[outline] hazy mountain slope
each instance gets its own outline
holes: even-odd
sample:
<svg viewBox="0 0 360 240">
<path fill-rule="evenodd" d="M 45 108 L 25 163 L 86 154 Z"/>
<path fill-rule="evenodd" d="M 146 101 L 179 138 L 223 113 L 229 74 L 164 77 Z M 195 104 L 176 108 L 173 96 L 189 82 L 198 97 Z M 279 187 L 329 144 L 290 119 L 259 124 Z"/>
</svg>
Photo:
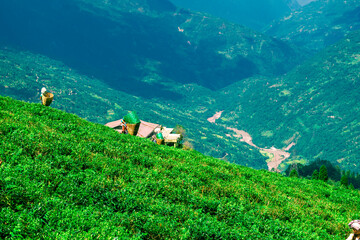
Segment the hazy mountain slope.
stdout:
<svg viewBox="0 0 360 240">
<path fill-rule="evenodd" d="M 284 16 L 292 10 L 300 7 L 298 3 L 294 0 L 282 0 L 278 1 L 270 0 L 257 0 L 253 1 L 239 0 L 215 0 L 211 1 L 199 0 L 170 0 L 177 6 L 190 9 L 194 11 L 206 12 L 219 17 L 244 25 L 253 29 L 261 30 L 265 26 L 269 24 L 274 20 Z"/>
<path fill-rule="evenodd" d="M 303 6 L 310 3 L 311 2 L 315 0 L 297 0 L 298 3 L 302 6 Z"/>
<path fill-rule="evenodd" d="M 360 28 L 360 2 L 357 0 L 342 1 L 344 0 L 317 0 L 292 13 L 288 16 L 279 21 L 272 23 L 265 32 L 266 33 L 273 36 L 313 50 L 318 50 L 335 43 L 343 38 L 347 34 L 352 31 L 356 30 Z"/>
<path fill-rule="evenodd" d="M 328 49 L 320 54 L 312 61 L 302 66 L 289 74 L 284 81 L 283 89 L 289 90 L 291 95 L 287 102 L 283 105 L 283 110 L 289 119 L 293 119 L 291 126 L 301 132 L 301 138 L 298 145 L 294 147 L 293 151 L 303 151 L 305 156 L 315 158 L 319 157 L 323 159 L 327 159 L 340 164 L 348 169 L 359 171 L 358 161 L 359 157 L 358 144 L 358 139 L 360 134 L 359 113 L 360 86 L 359 82 L 360 76 L 359 69 L 360 65 L 360 32 L 358 31 L 347 36 L 345 40 Z"/>
<path fill-rule="evenodd" d="M 9 45 L 36 52 L 61 61 L 80 72 L 96 77 L 105 82 L 112 88 L 135 95 L 149 98 L 153 97 L 152 91 L 157 91 L 157 96 L 167 99 L 181 99 L 181 95 L 174 92 L 169 93 L 174 85 L 188 83 L 195 83 L 211 89 L 217 89 L 250 76 L 258 74 L 267 75 L 281 74 L 290 69 L 300 61 L 301 54 L 288 45 L 245 28 L 220 19 L 184 11 L 174 12 L 171 3 L 164 1 L 140 1 L 127 4 L 120 1 L 94 1 L 77 0 L 50 1 L 39 0 L 31 2 L 20 0 L 0 2 L 0 26 L 3 30 L 0 40 L 4 45 Z"/>
<path fill-rule="evenodd" d="M 279 80 L 262 78 L 250 79 L 224 89 L 222 95 L 217 97 L 218 109 L 224 110 L 223 119 L 219 119 L 218 123 L 232 125 L 237 128 L 247 130 L 252 136 L 255 143 L 261 146 L 284 148 L 292 142 L 297 144 L 290 149 L 292 155 L 291 160 L 298 160 L 305 159 L 310 160 L 318 158 L 329 160 L 335 164 L 354 171 L 359 171 L 358 158 L 359 160 L 358 139 L 360 134 L 359 121 L 359 93 L 360 35 L 358 31 L 351 34 L 344 40 L 328 48 Z"/>
<path fill-rule="evenodd" d="M 90 1 L 88 0 L 74 0 L 74 2 L 83 3 L 82 7 L 87 8 L 87 6 L 91 5 L 97 8 L 97 9 L 101 9 L 109 13 L 117 11 L 135 13 L 139 13 L 147 15 L 155 15 L 164 13 L 169 12 L 175 12 L 176 8 L 170 1 L 166 0 L 109 0 L 111 1 L 95 0 Z"/>
<path fill-rule="evenodd" d="M 359 192 L 325 184 L 324 182 L 285 178 L 277 174 L 233 165 L 217 159 L 206 157 L 194 151 L 187 151 L 159 146 L 147 140 L 131 136 L 118 134 L 107 127 L 91 123 L 70 114 L 38 104 L 29 104 L 0 96 L 0 238 L 67 239 L 105 238 L 134 239 L 288 239 L 344 239 L 348 232 L 347 224 L 351 219 L 359 218 Z"/>
<path fill-rule="evenodd" d="M 129 95 L 111 88 L 97 79 L 85 76 L 61 63 L 40 55 L 33 54 L 29 52 L 20 52 L 13 49 L 0 49 L 0 93 L 21 100 L 32 102 L 40 102 L 39 98 L 40 88 L 45 87 L 56 95 L 51 107 L 63 110 L 69 113 L 73 113 L 88 120 L 102 124 L 122 118 L 129 111 L 136 111 L 142 120 L 160 124 L 169 127 L 174 127 L 178 124 L 182 125 L 187 131 L 186 138 L 193 146 L 197 150 L 205 154 L 220 158 L 226 157 L 229 161 L 256 168 L 266 168 L 265 158 L 263 157 L 251 147 L 246 145 L 235 138 L 229 139 L 224 139 L 226 132 L 220 127 L 214 126 L 206 120 L 209 116 L 202 114 L 207 109 L 198 103 L 188 101 L 176 102 L 169 101 L 165 102 L 160 99 L 149 100 Z M 186 85 L 176 90 L 184 94 L 190 93 L 192 95 L 203 96 L 202 100 L 214 101 L 210 90 L 193 85 Z M 183 99 L 188 99 L 188 95 Z"/>
</svg>

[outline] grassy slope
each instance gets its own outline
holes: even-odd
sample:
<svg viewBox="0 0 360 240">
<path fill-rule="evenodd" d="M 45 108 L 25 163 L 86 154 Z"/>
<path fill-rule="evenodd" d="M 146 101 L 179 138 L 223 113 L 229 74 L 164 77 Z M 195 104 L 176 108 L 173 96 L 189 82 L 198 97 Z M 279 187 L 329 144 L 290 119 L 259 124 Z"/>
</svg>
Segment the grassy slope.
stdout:
<svg viewBox="0 0 360 240">
<path fill-rule="evenodd" d="M 156 145 L 147 140 L 125 135 L 121 135 L 104 126 L 88 122 L 71 114 L 37 104 L 29 104 L 6 97 L 0 97 L 0 158 L 2 163 L 0 167 L 0 238 L 68 238 L 75 239 L 94 238 L 111 239 L 115 237 L 122 239 L 130 238 L 139 239 L 272 239 L 343 239 L 347 233 L 347 223 L 350 219 L 359 218 L 359 192 L 328 185 L 324 183 L 305 180 L 285 178 L 275 173 L 250 169 L 208 157 L 194 151 L 186 151 Z"/>
</svg>

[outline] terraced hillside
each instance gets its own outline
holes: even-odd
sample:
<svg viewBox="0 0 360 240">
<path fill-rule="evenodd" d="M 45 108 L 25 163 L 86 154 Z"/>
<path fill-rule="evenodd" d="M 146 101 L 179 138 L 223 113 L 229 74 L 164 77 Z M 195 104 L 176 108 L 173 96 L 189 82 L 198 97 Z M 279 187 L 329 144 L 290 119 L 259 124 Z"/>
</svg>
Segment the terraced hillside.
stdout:
<svg viewBox="0 0 360 240">
<path fill-rule="evenodd" d="M 31 104 L 5 97 L 0 98 L 0 238 L 5 239 L 17 238 L 46 239 L 66 238 L 71 239 L 99 238 L 112 239 L 303 239 L 344 239 L 348 233 L 347 224 L 350 220 L 359 218 L 359 192 L 332 185 L 319 181 L 311 181 L 294 178 L 285 178 L 279 174 L 243 167 L 205 156 L 195 151 L 187 151 L 157 145 L 147 140 L 127 135 L 121 135 L 104 126 L 88 122 L 74 115 L 37 104 Z"/>
</svg>

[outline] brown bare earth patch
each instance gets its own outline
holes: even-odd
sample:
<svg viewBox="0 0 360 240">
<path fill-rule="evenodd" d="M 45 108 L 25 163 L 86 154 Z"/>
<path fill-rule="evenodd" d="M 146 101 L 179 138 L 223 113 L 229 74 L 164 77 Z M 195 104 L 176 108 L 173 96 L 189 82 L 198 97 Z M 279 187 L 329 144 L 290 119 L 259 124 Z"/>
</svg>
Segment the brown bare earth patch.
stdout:
<svg viewBox="0 0 360 240">
<path fill-rule="evenodd" d="M 274 170 L 279 172 L 280 171 L 278 168 L 281 163 L 285 160 L 290 157 L 290 153 L 288 152 L 292 146 L 296 144 L 295 142 L 291 142 L 287 147 L 282 150 L 283 149 L 277 149 L 273 147 L 269 149 L 259 147 L 252 142 L 252 138 L 249 133 L 248 133 L 244 131 L 229 127 L 225 127 L 229 130 L 231 130 L 235 132 L 234 137 L 240 138 L 240 141 L 247 143 L 247 144 L 267 153 L 271 154 L 273 157 L 267 164 L 268 166 L 268 170 Z M 216 120 L 220 118 L 223 111 L 219 111 L 213 116 L 207 119 L 210 123 L 215 123 Z"/>
<path fill-rule="evenodd" d="M 261 148 L 255 145 L 252 141 L 252 137 L 247 132 L 233 128 L 228 127 L 226 128 L 233 131 L 236 133 L 235 137 L 242 138 L 239 140 L 245 142 L 248 144 L 258 149 L 271 154 L 274 156 L 268 164 L 268 170 L 272 170 L 279 171 L 278 167 L 281 163 L 283 161 L 290 157 L 290 153 L 286 152 L 285 150 L 277 149 L 273 147 L 269 149 L 263 148 Z M 296 143 L 292 143 L 286 148 L 284 149 L 289 150 Z"/>
<path fill-rule="evenodd" d="M 224 111 L 218 111 L 220 112 L 216 112 L 216 114 L 209 118 L 207 120 L 212 123 L 215 123 L 216 120 L 220 118 L 223 112 Z"/>
</svg>

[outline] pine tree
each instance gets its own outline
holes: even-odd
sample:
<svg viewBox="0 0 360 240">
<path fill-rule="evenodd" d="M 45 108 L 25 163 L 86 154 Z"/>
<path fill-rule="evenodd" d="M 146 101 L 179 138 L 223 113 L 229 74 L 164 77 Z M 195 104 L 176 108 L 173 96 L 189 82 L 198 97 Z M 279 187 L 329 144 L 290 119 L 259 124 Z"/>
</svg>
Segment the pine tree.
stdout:
<svg viewBox="0 0 360 240">
<path fill-rule="evenodd" d="M 289 177 L 294 177 L 298 178 L 299 177 L 298 173 L 296 169 L 292 169 L 289 175 Z"/>
<path fill-rule="evenodd" d="M 356 189 L 355 188 L 351 182 L 348 187 L 348 189 L 352 190 Z"/>
<path fill-rule="evenodd" d="M 342 186 L 348 187 L 348 179 L 347 175 L 343 175 L 341 178 L 341 181 L 340 182 Z"/>
<path fill-rule="evenodd" d="M 314 170 L 312 176 L 312 178 L 310 179 L 315 180 L 319 180 L 319 171 L 318 170 Z"/>
<path fill-rule="evenodd" d="M 328 180 L 328 173 L 327 169 L 325 165 L 322 165 L 320 168 L 319 176 L 319 180 L 321 180 L 325 182 L 329 181 Z"/>
</svg>

